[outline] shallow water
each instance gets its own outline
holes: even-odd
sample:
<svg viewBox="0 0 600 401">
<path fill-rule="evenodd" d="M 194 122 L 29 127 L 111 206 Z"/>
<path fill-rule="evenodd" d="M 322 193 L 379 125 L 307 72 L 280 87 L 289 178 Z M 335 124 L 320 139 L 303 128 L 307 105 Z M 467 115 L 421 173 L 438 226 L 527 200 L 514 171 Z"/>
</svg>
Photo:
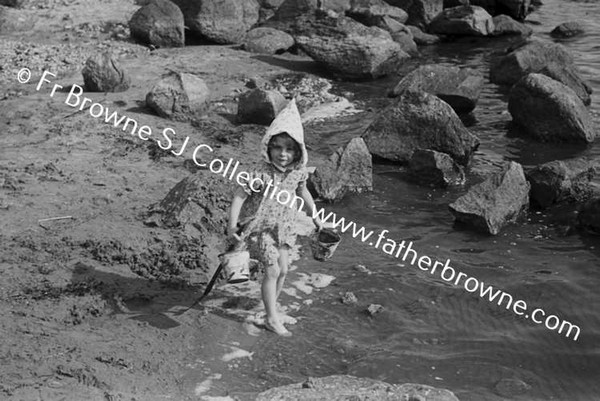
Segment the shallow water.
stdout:
<svg viewBox="0 0 600 401">
<path fill-rule="evenodd" d="M 286 384 L 294 378 L 309 375 L 350 374 L 381 379 L 393 383 L 416 382 L 451 389 L 462 400 L 600 400 L 600 306 L 600 238 L 578 235 L 562 236 L 552 229 L 548 216 L 532 211 L 526 220 L 506 228 L 497 237 L 486 236 L 455 228 L 447 205 L 463 193 L 465 189 L 443 190 L 424 189 L 405 182 L 395 165 L 376 165 L 374 177 L 374 191 L 368 194 L 351 196 L 328 208 L 374 231 L 388 229 L 387 238 L 412 241 L 418 254 L 444 261 L 449 258 L 453 267 L 527 302 L 531 309 L 538 307 L 580 326 L 581 334 L 577 341 L 545 328 L 444 281 L 346 235 L 333 260 L 321 264 L 306 257 L 297 263 L 300 267 L 336 275 L 334 285 L 321 291 L 313 305 L 302 309 L 300 323 L 295 327 L 293 340 L 279 340 L 266 335 L 259 337 L 251 369 L 257 372 L 268 370 L 285 371 L 285 376 L 268 376 L 265 385 Z M 526 167 L 547 161 L 581 155 L 600 157 L 600 143 L 585 148 L 545 145 L 507 135 L 508 115 L 505 95 L 498 86 L 487 83 L 476 109 L 467 122 L 470 129 L 481 138 L 481 146 L 474 158 L 469 175 L 471 185 L 508 160 L 517 161 Z M 541 8 L 528 17 L 537 36 L 550 38 L 548 34 L 557 24 L 570 20 L 585 21 L 588 31 L 584 36 L 562 42 L 574 55 L 582 73 L 594 89 L 591 110 L 599 122 L 600 106 L 600 2 L 546 0 Z M 507 38 L 492 41 L 468 40 L 425 49 L 420 62 L 449 62 L 478 69 L 487 75 L 490 53 L 509 44 Z M 352 137 L 360 135 L 368 123 L 370 115 L 361 114 L 342 118 L 333 123 L 309 125 L 307 133 L 322 140 L 312 142 L 312 151 L 332 150 Z M 340 84 L 338 90 L 351 92 L 375 109 L 384 102 L 385 90 L 395 82 L 384 80 L 366 84 Z M 359 300 L 358 306 L 343 305 L 339 294 L 351 290 Z M 363 312 L 370 303 L 382 304 L 386 310 L 371 318 Z M 512 393 L 501 393 L 497 388 L 501 379 L 515 379 Z M 362 263 L 374 273 L 368 274 L 351 268 Z"/>
</svg>

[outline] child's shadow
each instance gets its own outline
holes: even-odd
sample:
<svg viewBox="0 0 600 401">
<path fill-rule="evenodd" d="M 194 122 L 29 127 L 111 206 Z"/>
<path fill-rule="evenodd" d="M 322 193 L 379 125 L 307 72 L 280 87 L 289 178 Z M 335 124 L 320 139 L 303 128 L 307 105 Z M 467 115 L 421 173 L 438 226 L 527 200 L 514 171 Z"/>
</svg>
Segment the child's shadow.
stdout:
<svg viewBox="0 0 600 401">
<path fill-rule="evenodd" d="M 203 286 L 195 286 L 184 283 L 163 283 L 156 281 L 151 281 L 141 277 L 127 277 L 114 273 L 100 271 L 82 262 L 78 262 L 74 268 L 70 286 L 74 288 L 84 289 L 84 292 L 97 293 L 111 306 L 115 314 L 125 314 L 130 315 L 129 319 L 140 321 L 161 329 L 171 329 L 181 324 L 167 315 L 173 307 L 190 306 Z"/>
</svg>

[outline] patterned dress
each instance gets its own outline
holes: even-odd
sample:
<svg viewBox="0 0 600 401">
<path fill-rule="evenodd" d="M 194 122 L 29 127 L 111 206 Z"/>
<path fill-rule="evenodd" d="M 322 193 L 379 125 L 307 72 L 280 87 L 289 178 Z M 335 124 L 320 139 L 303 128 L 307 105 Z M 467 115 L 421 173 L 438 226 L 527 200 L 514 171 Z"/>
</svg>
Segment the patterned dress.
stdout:
<svg viewBox="0 0 600 401">
<path fill-rule="evenodd" d="M 296 241 L 296 222 L 299 211 L 304 201 L 297 195 L 297 190 L 306 184 L 308 173 L 306 168 L 302 167 L 284 172 L 277 170 L 274 166 L 265 163 L 262 168 L 250 174 L 249 184 L 255 179 L 253 186 L 254 192 L 248 183 L 242 187 L 248 195 L 240 214 L 240 223 L 243 231 L 247 236 L 251 257 L 258 260 L 265 265 L 271 265 L 277 262 L 279 248 L 286 247 L 290 248 L 294 246 Z M 255 190 L 260 186 L 260 191 Z"/>
</svg>

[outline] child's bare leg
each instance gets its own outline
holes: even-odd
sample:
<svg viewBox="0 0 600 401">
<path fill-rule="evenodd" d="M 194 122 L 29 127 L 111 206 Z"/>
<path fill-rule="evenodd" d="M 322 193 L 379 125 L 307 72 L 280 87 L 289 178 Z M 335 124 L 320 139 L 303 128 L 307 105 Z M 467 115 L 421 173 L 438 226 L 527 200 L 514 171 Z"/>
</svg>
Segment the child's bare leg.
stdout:
<svg viewBox="0 0 600 401">
<path fill-rule="evenodd" d="M 277 279 L 276 286 L 276 300 L 277 300 L 282 290 L 288 270 L 289 264 L 289 256 L 288 247 L 284 246 L 284 247 L 279 248 L 279 255 L 278 262 L 280 271 Z"/>
<path fill-rule="evenodd" d="M 279 249 L 279 257 L 278 262 L 280 270 L 279 276 L 277 280 L 276 291 L 276 299 L 278 299 L 283 287 L 288 270 L 289 266 L 289 247 L 286 246 Z M 280 321 L 284 324 L 294 324 L 298 321 L 296 319 L 283 313 L 280 313 L 279 316 Z"/>
<path fill-rule="evenodd" d="M 280 273 L 280 267 L 278 263 L 278 258 L 273 257 L 269 259 L 270 263 L 267 264 L 261 287 L 261 293 L 266 313 L 265 323 L 267 328 L 279 335 L 286 336 L 292 335 L 282 324 L 276 309 L 277 283 Z M 272 253 L 276 253 L 276 249 L 272 249 Z"/>
</svg>

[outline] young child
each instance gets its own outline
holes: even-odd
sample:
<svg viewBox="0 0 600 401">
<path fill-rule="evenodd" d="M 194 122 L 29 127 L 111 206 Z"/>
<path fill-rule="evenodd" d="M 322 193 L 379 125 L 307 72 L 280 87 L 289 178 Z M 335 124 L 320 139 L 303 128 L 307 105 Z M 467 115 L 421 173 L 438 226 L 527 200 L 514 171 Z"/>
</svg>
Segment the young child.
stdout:
<svg viewBox="0 0 600 401">
<path fill-rule="evenodd" d="M 314 201 L 306 186 L 308 175 L 306 168 L 307 158 L 303 130 L 299 112 L 293 99 L 277 116 L 267 130 L 261 142 L 261 153 L 265 162 L 262 167 L 251 173 L 247 184 L 238 188 L 233 197 L 230 209 L 228 232 L 230 237 L 237 233 L 243 233 L 250 243 L 249 249 L 252 256 L 261 262 L 265 270 L 261 288 L 261 293 L 266 312 L 265 327 L 281 336 L 291 336 L 290 332 L 286 329 L 276 309 L 276 301 L 283 287 L 289 264 L 288 254 L 296 239 L 295 227 L 297 215 L 304 205 L 312 216 Z M 313 221 L 319 230 L 322 225 L 319 219 L 315 217 Z"/>
</svg>

